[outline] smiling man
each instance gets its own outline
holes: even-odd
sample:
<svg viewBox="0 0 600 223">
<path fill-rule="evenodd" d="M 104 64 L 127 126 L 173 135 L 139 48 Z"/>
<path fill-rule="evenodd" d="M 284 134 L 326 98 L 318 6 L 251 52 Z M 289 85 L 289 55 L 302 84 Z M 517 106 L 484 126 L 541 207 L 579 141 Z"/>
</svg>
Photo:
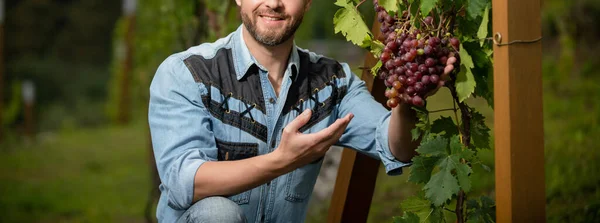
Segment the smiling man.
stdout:
<svg viewBox="0 0 600 223">
<path fill-rule="evenodd" d="M 365 83 L 352 73 L 348 65 L 310 52 L 295 46 L 293 37 L 306 11 L 310 8 L 311 0 L 236 0 L 244 22 L 234 33 L 213 43 L 206 43 L 168 57 L 159 67 L 150 88 L 149 120 L 154 151 L 161 181 L 161 196 L 157 210 L 157 218 L 162 222 L 304 222 L 308 202 L 320 169 L 323 157 L 332 144 L 348 147 L 382 161 L 388 174 L 399 175 L 415 154 L 416 142 L 411 141 L 410 131 L 415 125 L 415 115 L 408 105 L 401 105 L 389 111 L 374 100 L 365 87 Z"/>
</svg>

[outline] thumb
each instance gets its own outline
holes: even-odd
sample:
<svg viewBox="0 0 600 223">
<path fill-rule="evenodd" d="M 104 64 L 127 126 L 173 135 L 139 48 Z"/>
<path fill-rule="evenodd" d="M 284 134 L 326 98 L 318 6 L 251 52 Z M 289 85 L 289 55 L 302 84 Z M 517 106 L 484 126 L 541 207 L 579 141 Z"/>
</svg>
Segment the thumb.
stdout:
<svg viewBox="0 0 600 223">
<path fill-rule="evenodd" d="M 296 133 L 298 130 L 300 128 L 306 124 L 310 119 L 312 113 L 311 109 L 307 109 L 299 115 L 287 125 L 284 129 L 284 133 Z"/>
</svg>

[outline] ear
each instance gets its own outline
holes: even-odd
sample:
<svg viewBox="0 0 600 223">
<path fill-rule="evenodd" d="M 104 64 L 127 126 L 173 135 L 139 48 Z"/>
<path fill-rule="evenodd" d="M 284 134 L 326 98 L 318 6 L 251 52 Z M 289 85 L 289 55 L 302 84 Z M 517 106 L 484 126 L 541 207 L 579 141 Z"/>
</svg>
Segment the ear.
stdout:
<svg viewBox="0 0 600 223">
<path fill-rule="evenodd" d="M 241 0 L 235 0 L 237 5 L 240 6 L 241 6 Z"/>
<path fill-rule="evenodd" d="M 312 0 L 306 0 L 305 11 L 306 12 L 310 9 L 312 2 Z"/>
</svg>

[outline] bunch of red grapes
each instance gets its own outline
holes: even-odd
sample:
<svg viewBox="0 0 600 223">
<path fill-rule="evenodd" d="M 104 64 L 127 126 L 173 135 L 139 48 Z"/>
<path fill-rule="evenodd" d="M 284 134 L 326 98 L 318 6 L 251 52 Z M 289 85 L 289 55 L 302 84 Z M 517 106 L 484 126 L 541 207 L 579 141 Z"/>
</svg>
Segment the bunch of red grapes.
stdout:
<svg viewBox="0 0 600 223">
<path fill-rule="evenodd" d="M 429 16 L 421 19 L 419 28 L 412 26 L 410 20 L 410 14 L 406 11 L 400 13 L 401 17 L 397 15 L 389 15 L 387 11 L 374 0 L 375 8 L 381 27 L 382 34 L 379 39 L 385 46 L 380 57 L 382 64 L 377 75 L 384 80 L 387 88 L 384 95 L 388 98 L 387 106 L 393 108 L 403 103 L 421 107 L 425 105 L 425 98 L 440 86 L 444 86 L 445 73 L 451 72 L 456 61 L 460 44 L 458 39 L 440 28 L 439 23 L 444 21 L 435 22 L 433 17 Z"/>
</svg>

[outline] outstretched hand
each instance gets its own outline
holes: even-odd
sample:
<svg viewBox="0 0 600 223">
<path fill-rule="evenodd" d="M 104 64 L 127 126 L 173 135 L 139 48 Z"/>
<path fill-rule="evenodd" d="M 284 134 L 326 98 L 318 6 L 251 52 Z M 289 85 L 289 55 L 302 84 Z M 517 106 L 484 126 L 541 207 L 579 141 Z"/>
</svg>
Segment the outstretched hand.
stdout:
<svg viewBox="0 0 600 223">
<path fill-rule="evenodd" d="M 324 156 L 331 146 L 339 140 L 349 123 L 353 117 L 353 114 L 349 114 L 344 117 L 337 120 L 328 127 L 316 133 L 306 134 L 300 132 L 299 129 L 307 123 L 310 119 L 312 113 L 311 109 L 307 109 L 286 126 L 283 130 L 281 142 L 279 146 L 274 152 L 278 153 L 280 158 L 288 164 L 289 171 L 305 165 L 314 161 Z"/>
</svg>

